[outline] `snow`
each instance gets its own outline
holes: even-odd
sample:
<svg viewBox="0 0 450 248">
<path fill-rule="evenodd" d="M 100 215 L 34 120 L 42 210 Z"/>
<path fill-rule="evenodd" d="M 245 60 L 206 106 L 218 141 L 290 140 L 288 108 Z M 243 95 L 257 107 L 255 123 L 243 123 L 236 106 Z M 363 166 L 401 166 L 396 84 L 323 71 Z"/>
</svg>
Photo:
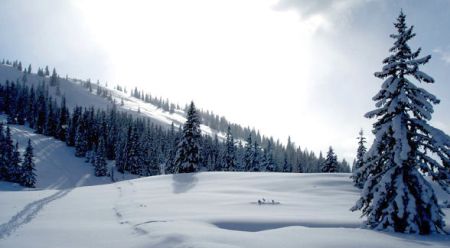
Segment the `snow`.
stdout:
<svg viewBox="0 0 450 248">
<path fill-rule="evenodd" d="M 178 175 L 167 175 L 136 179 L 132 176 L 115 173 L 116 179 L 123 181 L 112 183 L 109 177 L 95 178 L 93 167 L 83 159 L 74 156 L 74 149 L 52 138 L 36 134 L 26 127 L 10 125 L 13 138 L 19 142 L 22 153 L 29 138 L 34 148 L 37 179 L 36 189 L 26 189 L 16 184 L 0 182 L 0 247 L 113 247 L 206 247 L 210 248 L 229 247 L 363 247 L 450 247 L 450 237 L 443 235 L 420 236 L 378 232 L 361 228 L 360 212 L 349 212 L 361 192 L 353 186 L 348 174 L 301 174 L 279 173 L 209 172 Z M 136 115 L 139 107 L 142 116 L 148 116 L 158 124 L 169 125 L 173 122 L 177 125 L 185 121 L 183 114 L 177 111 L 173 114 L 110 88 L 117 103 L 123 98 L 125 106 L 117 106 Z M 79 81 L 60 79 L 61 92 L 66 95 L 67 105 L 70 109 L 76 105 L 107 108 L 110 104 L 107 100 L 95 94 L 96 83 L 93 93 L 80 86 Z M 21 79 L 24 74 L 8 66 L 0 65 L 0 81 Z M 36 85 L 44 78 L 27 74 L 27 83 Z M 450 196 L 441 190 L 438 194 L 440 201 L 450 201 Z M 202 133 L 213 134 L 217 132 L 202 124 Z M 261 199 L 274 200 L 277 204 L 257 204 Z M 447 214 L 446 221 L 450 224 L 449 209 L 443 209 Z M 56 88 L 51 88 L 54 97 Z M 223 138 L 225 134 L 219 133 L 219 137 Z"/>
<path fill-rule="evenodd" d="M 360 213 L 348 211 L 359 196 L 359 190 L 353 186 L 348 174 L 245 173 L 241 172 L 205 172 L 193 174 L 167 175 L 126 180 L 110 184 L 109 178 L 95 178 L 93 167 L 73 155 L 73 148 L 66 147 L 62 142 L 36 134 L 21 126 L 11 126 L 14 138 L 20 140 L 20 145 L 23 149 L 27 139 L 31 138 L 36 153 L 41 158 L 36 162 L 38 189 L 26 189 L 11 183 L 0 182 L 0 247 L 53 247 L 206 247 L 210 248 L 229 247 L 406 247 L 449 247 L 450 237 L 443 235 L 420 236 L 379 232 L 360 228 L 362 221 L 359 217 Z M 273 200 L 281 204 L 257 204 L 262 198 Z M 444 209 L 448 216 L 450 210 Z"/>
<path fill-rule="evenodd" d="M 147 103 L 139 99 L 132 97 L 127 94 L 111 88 L 107 89 L 112 93 L 112 97 L 116 102 L 119 109 L 124 110 L 132 114 L 142 116 L 148 117 L 156 124 L 158 124 L 168 128 L 173 122 L 175 126 L 178 126 L 185 122 L 186 119 L 181 111 L 175 111 L 175 113 L 171 113 L 163 110 L 150 103 Z M 96 95 L 97 83 L 92 83 L 92 92 L 80 85 L 84 82 L 77 79 L 71 79 L 59 78 L 61 95 L 65 95 L 67 107 L 71 110 L 76 106 L 81 106 L 88 107 L 93 106 L 97 108 L 105 109 L 113 104 L 104 98 Z M 4 84 L 6 80 L 14 82 L 18 81 L 22 82 L 23 73 L 12 67 L 7 65 L 0 65 L 0 84 Z M 36 75 L 37 74 L 27 74 L 27 80 L 26 84 L 35 86 L 35 88 L 45 79 L 48 85 L 50 78 L 48 77 L 44 78 Z M 222 132 L 218 132 L 205 125 L 201 125 L 201 129 L 204 134 L 213 135 L 217 134 L 222 141 L 226 135 Z M 53 97 L 56 97 L 56 87 L 50 87 L 49 91 Z M 123 99 L 124 105 L 120 106 L 121 99 Z M 139 108 L 140 113 L 137 112 Z"/>
<path fill-rule="evenodd" d="M 358 192 L 352 187 L 347 174 L 327 175 L 303 175 L 275 173 L 200 173 L 174 176 L 161 176 L 125 181 L 113 184 L 76 188 L 59 194 L 60 198 L 48 203 L 27 223 L 17 228 L 9 235 L 0 240 L 0 247 L 27 247 L 31 244 L 37 247 L 244 247 L 423 247 L 431 245 L 435 247 L 447 247 L 450 243 L 447 236 L 439 235 L 425 237 L 392 234 L 359 229 L 360 220 L 356 214 L 348 211 L 348 207 L 356 198 Z M 280 201 L 280 205 L 258 205 L 254 202 L 261 197 L 273 198 Z"/>
</svg>

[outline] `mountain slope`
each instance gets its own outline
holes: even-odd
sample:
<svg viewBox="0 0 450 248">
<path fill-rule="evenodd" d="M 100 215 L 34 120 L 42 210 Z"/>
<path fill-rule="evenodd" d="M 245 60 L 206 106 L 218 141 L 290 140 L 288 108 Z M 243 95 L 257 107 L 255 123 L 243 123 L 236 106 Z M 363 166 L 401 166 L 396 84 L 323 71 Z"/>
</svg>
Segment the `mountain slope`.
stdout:
<svg viewBox="0 0 450 248">
<path fill-rule="evenodd" d="M 150 103 L 146 103 L 139 99 L 130 96 L 117 90 L 108 88 L 111 93 L 112 99 L 119 103 L 123 100 L 124 105 L 117 104 L 119 108 L 133 114 L 150 118 L 155 124 L 159 124 L 164 127 L 168 127 L 173 123 L 177 126 L 185 122 L 184 112 L 176 111 L 172 114 L 157 107 Z M 93 92 L 89 92 L 87 88 L 82 87 L 83 81 L 80 80 L 59 78 L 59 82 L 61 95 L 66 95 L 66 104 L 71 111 L 76 106 L 81 106 L 88 107 L 92 106 L 98 108 L 105 109 L 113 103 L 104 98 L 95 94 L 97 86 L 96 84 L 92 84 Z M 6 80 L 22 82 L 24 73 L 11 66 L 0 64 L 0 83 L 4 84 Z M 48 83 L 50 79 L 47 77 L 41 77 L 33 73 L 31 74 L 26 74 L 26 85 L 33 85 L 36 87 L 44 80 Z M 224 134 L 212 129 L 206 125 L 202 125 L 201 128 L 203 133 L 211 135 L 217 133 L 220 137 L 224 137 Z M 61 98 L 56 93 L 56 87 L 49 87 L 50 94 L 57 99 Z"/>
</svg>

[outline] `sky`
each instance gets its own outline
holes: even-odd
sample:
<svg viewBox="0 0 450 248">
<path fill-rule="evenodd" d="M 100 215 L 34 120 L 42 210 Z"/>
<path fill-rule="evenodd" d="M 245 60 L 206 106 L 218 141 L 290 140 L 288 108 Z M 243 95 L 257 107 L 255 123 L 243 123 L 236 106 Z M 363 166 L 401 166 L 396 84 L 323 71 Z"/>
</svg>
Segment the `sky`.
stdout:
<svg viewBox="0 0 450 248">
<path fill-rule="evenodd" d="M 0 7 L 0 57 L 11 60 L 18 59 L 27 65 L 56 67 L 59 74 L 82 79 L 90 79 L 111 85 L 117 84 L 144 89 L 150 93 L 183 105 L 192 100 L 202 109 L 211 110 L 233 122 L 259 129 L 263 133 L 285 142 L 288 136 L 300 147 L 317 152 L 327 150 L 330 145 L 334 147 L 339 158 L 353 159 L 357 147 L 356 138 L 360 129 L 364 130 L 370 141 L 372 120 L 364 118 L 364 114 L 374 108 L 373 98 L 383 81 L 375 78 L 372 73 L 379 71 L 393 41 L 389 36 L 394 31 L 393 24 L 401 9 L 406 13 L 408 24 L 414 25 L 417 35 L 410 43 L 412 48 L 422 47 L 422 55 L 432 54 L 432 60 L 422 69 L 435 79 L 436 84 L 423 86 L 442 100 L 435 108 L 432 124 L 450 134 L 450 31 L 450 0 L 416 0 L 225 0 L 148 0 L 1 0 Z"/>
</svg>

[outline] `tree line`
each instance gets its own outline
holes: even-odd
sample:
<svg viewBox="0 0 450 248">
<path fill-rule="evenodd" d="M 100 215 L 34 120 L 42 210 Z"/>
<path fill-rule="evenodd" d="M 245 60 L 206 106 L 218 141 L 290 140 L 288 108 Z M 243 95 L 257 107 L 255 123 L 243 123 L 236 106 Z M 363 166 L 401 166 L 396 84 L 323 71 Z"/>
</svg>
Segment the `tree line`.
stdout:
<svg viewBox="0 0 450 248">
<path fill-rule="evenodd" d="M 274 162 L 274 167 L 273 171 L 286 171 L 312 173 L 326 171 L 322 168 L 326 158 L 330 157 L 328 153 L 325 158 L 321 152 L 317 155 L 313 152 L 306 149 L 302 149 L 294 144 L 289 137 L 286 144 L 272 138 L 262 135 L 257 131 L 248 127 L 244 128 L 238 124 L 230 123 L 223 117 L 216 115 L 212 112 L 199 110 L 197 108 L 197 113 L 200 117 L 201 122 L 215 130 L 224 133 L 230 132 L 234 137 L 235 141 L 237 157 L 241 166 L 244 162 L 243 156 L 245 149 L 249 155 L 251 149 L 254 154 L 255 164 L 262 163 L 264 158 L 264 153 L 270 153 L 270 160 Z M 214 135 L 206 138 L 207 149 L 211 150 L 213 154 L 204 154 L 204 162 L 206 169 L 215 168 L 214 164 L 223 160 L 224 153 L 223 152 L 224 148 L 220 147 L 221 139 Z M 164 100 L 161 98 L 153 97 L 149 94 L 135 88 L 130 91 L 130 95 L 161 108 L 165 111 L 170 111 L 170 109 L 177 109 L 187 114 L 189 105 L 184 106 L 184 110 L 180 110 L 180 106 L 170 103 L 168 99 Z M 116 105 L 110 89 L 101 86 L 99 81 L 94 85 L 89 79 L 85 81 L 77 80 L 92 93 L 104 98 Z M 56 86 L 56 96 L 61 96 L 60 88 L 59 77 L 54 68 L 51 76 L 47 65 L 43 74 L 37 74 L 42 77 L 43 82 L 49 81 L 49 86 Z M 336 172 L 350 172 L 350 166 L 346 160 L 338 161 L 336 158 Z M 25 81 L 23 77 L 21 83 L 27 84 L 26 75 L 31 73 L 31 64 L 28 70 L 24 70 Z M 117 90 L 126 92 L 126 87 L 117 86 Z M 22 63 L 16 60 L 12 66 Z M 17 79 L 15 85 L 21 84 Z M 7 64 L 12 62 L 2 60 Z M 39 68 L 38 72 L 43 69 Z M 332 154 L 335 156 L 333 149 Z M 22 124 L 21 120 L 18 124 Z M 249 144 L 253 144 L 252 148 Z"/>
<path fill-rule="evenodd" d="M 164 173 L 176 173 L 180 171 L 176 166 L 179 147 L 183 135 L 182 128 L 172 124 L 170 128 L 164 128 L 151 122 L 150 118 L 142 117 L 136 117 L 129 113 L 118 110 L 117 104 L 112 104 L 107 110 L 90 107 L 77 106 L 71 111 L 67 108 L 65 96 L 52 96 L 49 92 L 49 87 L 56 87 L 55 84 L 48 84 L 45 79 L 35 87 L 33 83 L 30 87 L 26 82 L 14 82 L 6 81 L 0 88 L 0 110 L 7 115 L 7 120 L 9 124 L 27 125 L 37 133 L 53 137 L 64 142 L 68 145 L 75 148 L 75 157 L 86 157 L 86 161 L 93 164 L 96 176 L 105 176 L 109 174 L 106 161 L 115 160 L 116 169 L 122 173 L 128 172 L 134 174 L 144 176 L 158 175 Z M 289 140 L 287 146 L 283 147 L 270 139 L 264 147 L 250 134 L 244 142 L 234 138 L 230 128 L 228 128 L 225 142 L 220 141 L 217 135 L 213 136 L 199 134 L 199 157 L 196 166 L 198 170 L 211 171 L 262 171 L 285 172 L 321 172 L 327 159 L 320 156 L 316 158 L 314 154 L 295 149 L 294 144 Z M 328 172 L 349 171 L 349 166 L 335 161 L 334 169 Z M 198 116 L 197 109 L 194 114 Z M 197 117 L 200 124 L 200 117 Z"/>
</svg>

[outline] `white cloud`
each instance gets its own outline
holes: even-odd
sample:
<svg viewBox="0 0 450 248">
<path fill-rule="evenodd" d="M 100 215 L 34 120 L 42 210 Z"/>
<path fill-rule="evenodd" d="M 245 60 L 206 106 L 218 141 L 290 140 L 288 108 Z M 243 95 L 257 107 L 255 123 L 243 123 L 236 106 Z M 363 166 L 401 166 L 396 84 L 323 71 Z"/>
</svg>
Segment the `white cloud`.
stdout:
<svg viewBox="0 0 450 248">
<path fill-rule="evenodd" d="M 326 28 L 331 25 L 336 23 L 336 20 L 345 21 L 351 19 L 351 14 L 354 8 L 358 7 L 371 0 L 317 0 L 313 1 L 309 0 L 280 0 L 275 6 L 275 10 L 284 10 L 295 9 L 303 20 L 308 21 L 313 20 L 317 20 L 319 17 L 327 21 L 322 20 L 321 24 Z"/>
<path fill-rule="evenodd" d="M 437 48 L 433 50 L 433 52 L 439 55 L 442 60 L 448 64 L 450 64 L 450 49 L 445 49 Z"/>
</svg>

